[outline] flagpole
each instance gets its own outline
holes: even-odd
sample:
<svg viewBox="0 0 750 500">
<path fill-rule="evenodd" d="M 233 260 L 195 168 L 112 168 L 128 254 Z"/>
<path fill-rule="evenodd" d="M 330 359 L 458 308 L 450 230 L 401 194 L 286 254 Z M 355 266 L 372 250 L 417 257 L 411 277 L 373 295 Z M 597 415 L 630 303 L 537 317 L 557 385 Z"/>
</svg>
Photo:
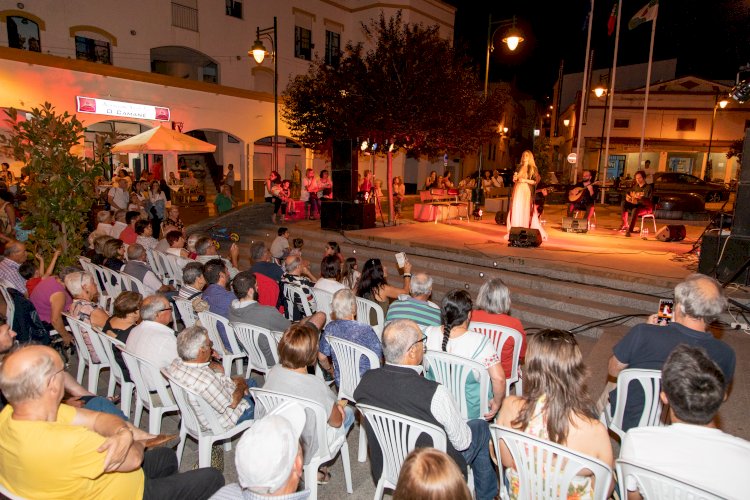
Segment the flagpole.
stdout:
<svg viewBox="0 0 750 500">
<path fill-rule="evenodd" d="M 578 119 L 576 124 L 577 128 L 576 154 L 577 162 L 574 166 L 572 178 L 572 184 L 577 183 L 578 164 L 583 165 L 583 160 L 580 154 L 582 135 L 583 117 L 588 99 L 588 90 L 590 83 L 590 70 L 589 66 L 590 60 L 590 49 L 592 33 L 594 6 L 595 0 L 591 0 L 590 4 L 591 6 L 588 21 L 588 31 L 586 47 L 584 70 L 583 74 L 580 106 Z"/>
<path fill-rule="evenodd" d="M 658 16 L 658 11 L 652 22 L 652 28 L 650 44 L 649 57 L 647 70 L 646 85 L 644 104 L 640 142 L 639 156 L 638 159 L 638 169 L 641 169 L 646 124 L 647 120 L 647 113 L 649 97 L 650 85 L 652 66 L 654 43 L 655 40 L 656 24 Z"/>
<path fill-rule="evenodd" d="M 620 27 L 622 0 L 618 0 L 618 10 L 616 24 L 615 45 L 614 50 L 613 63 L 610 82 L 609 107 L 607 121 L 607 126 L 605 152 L 605 166 L 608 165 L 610 138 L 613 111 L 616 75 L 617 60 L 619 43 Z M 602 181 L 606 183 L 606 166 L 604 172 L 604 177 L 598 176 Z M 602 190 L 602 203 L 604 202 L 605 190 Z"/>
</svg>

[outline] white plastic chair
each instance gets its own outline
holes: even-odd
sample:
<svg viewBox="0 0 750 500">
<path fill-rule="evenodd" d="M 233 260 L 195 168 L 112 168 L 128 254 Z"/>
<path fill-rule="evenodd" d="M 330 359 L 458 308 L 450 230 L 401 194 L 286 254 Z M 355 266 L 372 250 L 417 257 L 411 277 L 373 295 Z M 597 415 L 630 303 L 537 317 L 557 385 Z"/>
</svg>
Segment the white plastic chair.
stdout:
<svg viewBox="0 0 750 500">
<path fill-rule="evenodd" d="M 182 275 L 183 266 L 179 259 L 175 256 L 170 254 L 162 254 L 163 265 L 169 266 L 171 278 L 175 281 L 177 285 L 182 286 L 183 282 L 183 273 Z"/>
<path fill-rule="evenodd" d="M 178 465 L 182 457 L 186 440 L 189 435 L 198 441 L 199 457 L 199 467 L 209 467 L 211 463 L 211 450 L 214 443 L 218 441 L 224 441 L 224 451 L 231 451 L 231 439 L 242 433 L 254 424 L 254 420 L 247 420 L 228 430 L 223 429 L 216 412 L 205 400 L 202 396 L 172 378 L 166 370 L 162 368 L 161 373 L 169 382 L 181 415 L 180 430 L 180 441 L 177 451 Z M 202 427 L 194 404 L 200 408 L 200 413 L 208 424 L 207 430 Z"/>
<path fill-rule="evenodd" d="M 375 302 L 361 297 L 356 297 L 357 311 L 357 321 L 364 324 L 371 325 L 379 339 L 382 339 L 382 334 L 385 323 L 385 318 L 383 310 L 381 306 Z M 376 316 L 376 322 L 373 326 L 371 322 L 371 311 L 374 311 Z"/>
<path fill-rule="evenodd" d="M 167 259 L 167 255 L 161 252 L 155 250 L 152 252 L 155 261 L 162 274 L 164 283 L 173 285 L 177 284 L 176 277 L 173 268 L 171 264 Z"/>
<path fill-rule="evenodd" d="M 193 308 L 192 301 L 184 299 L 175 298 L 174 303 L 179 313 L 183 323 L 185 327 L 189 327 L 194 326 L 198 317 Z"/>
<path fill-rule="evenodd" d="M 147 257 L 148 262 L 151 269 L 162 281 L 165 281 L 166 276 L 165 271 L 162 267 L 160 262 L 157 259 L 155 255 L 155 251 L 151 249 L 146 249 Z"/>
<path fill-rule="evenodd" d="M 331 320 L 332 308 L 332 302 L 333 294 L 325 290 L 313 287 L 311 290 L 314 297 L 317 310 L 317 312 L 324 312 L 327 318 L 327 322 Z"/>
<path fill-rule="evenodd" d="M 657 370 L 637 369 L 624 369 L 618 374 L 616 391 L 617 397 L 614 414 L 612 412 L 611 405 L 609 401 L 603 412 L 604 421 L 609 429 L 616 433 L 620 437 L 621 443 L 626 433 L 622 428 L 628 392 L 631 382 L 639 382 L 644 392 L 644 404 L 642 413 L 637 427 L 652 426 L 662 426 L 666 425 L 667 412 L 663 411 L 664 407 L 660 397 L 661 381 L 661 371 Z"/>
<path fill-rule="evenodd" d="M 477 322 L 471 322 L 468 329 L 477 332 L 489 337 L 494 345 L 499 357 L 502 357 L 502 352 L 505 345 L 508 340 L 513 339 L 513 350 L 512 365 L 510 373 L 506 373 L 506 395 L 510 395 L 511 386 L 515 383 L 515 394 L 520 396 L 522 393 L 522 381 L 519 375 L 519 364 L 523 338 L 522 334 L 513 328 L 489 323 Z"/>
<path fill-rule="evenodd" d="M 339 384 L 338 399 L 346 399 L 356 404 L 356 401 L 353 395 L 361 379 L 359 367 L 363 355 L 369 362 L 370 369 L 380 368 L 380 360 L 376 354 L 365 347 L 350 341 L 331 336 L 326 336 L 326 339 L 332 347 L 334 362 L 338 363 L 339 373 Z M 360 438 L 358 452 L 358 462 L 366 462 L 367 448 L 366 434 L 363 428 L 360 426 Z"/>
<path fill-rule="evenodd" d="M 725 498 L 702 489 L 699 485 L 692 484 L 627 460 L 617 459 L 616 466 L 620 496 L 621 500 L 627 498 L 626 478 L 632 476 L 637 483 L 639 491 L 644 498 L 649 499 L 672 500 L 720 500 Z"/>
<path fill-rule="evenodd" d="M 255 412 L 257 419 L 267 414 L 283 403 L 290 401 L 296 402 L 306 409 L 306 413 L 309 415 L 308 409 L 315 414 L 315 431 L 317 447 L 304 468 L 305 485 L 310 491 L 310 498 L 317 499 L 317 473 L 320 465 L 333 460 L 340 451 L 343 466 L 347 493 L 352 494 L 351 469 L 348 446 L 345 432 L 329 433 L 327 424 L 330 408 L 325 409 L 318 403 L 308 399 L 258 388 L 250 388 L 249 390 L 256 402 Z"/>
<path fill-rule="evenodd" d="M 119 275 L 122 287 L 122 291 L 135 291 L 141 294 L 143 298 L 150 296 L 143 282 L 125 273 L 119 273 Z"/>
<path fill-rule="evenodd" d="M 7 286 L 3 285 L 0 285 L 0 295 L 1 295 L 6 304 L 6 321 L 9 326 L 13 329 L 14 311 L 14 303 Z"/>
<path fill-rule="evenodd" d="M 374 499 L 378 500 L 382 499 L 385 488 L 395 488 L 404 461 L 407 455 L 415 449 L 417 440 L 421 435 L 426 434 L 431 438 L 433 448 L 445 452 L 447 448 L 447 438 L 444 430 L 433 424 L 369 405 L 360 404 L 356 406 L 367 420 L 379 445 L 383 459 L 383 469 L 377 484 Z"/>
<path fill-rule="evenodd" d="M 117 346 L 121 351 L 130 375 L 136 386 L 136 404 L 134 418 L 132 422 L 136 427 L 140 426 L 140 421 L 144 407 L 149 411 L 149 434 L 159 434 L 161 430 L 161 421 L 165 413 L 178 411 L 179 409 L 164 378 L 158 368 L 146 360 L 130 353 L 121 346 Z M 154 385 L 154 392 L 150 391 L 149 380 Z"/>
<path fill-rule="evenodd" d="M 105 288 L 107 291 L 107 293 L 112 299 L 113 302 L 123 290 L 121 274 L 117 272 L 105 267 L 100 267 L 101 270 L 106 278 L 105 283 Z"/>
<path fill-rule="evenodd" d="M 518 499 L 534 499 L 539 498 L 564 500 L 568 499 L 568 488 L 572 481 L 584 470 L 592 471 L 594 478 L 594 500 L 607 500 L 613 474 L 611 468 L 600 460 L 580 454 L 558 444 L 529 435 L 520 431 L 492 424 L 490 428 L 496 455 L 501 465 L 500 440 L 505 443 L 514 461 L 520 484 Z M 506 467 L 501 466 L 501 486 L 504 475 Z"/>
<path fill-rule="evenodd" d="M 226 318 L 217 314 L 206 311 L 197 313 L 201 324 L 208 332 L 209 337 L 213 343 L 214 350 L 222 357 L 222 361 L 225 373 L 229 376 L 232 372 L 232 365 L 236 360 L 238 369 L 237 374 L 243 374 L 243 358 L 247 358 L 247 354 L 243 352 L 237 341 L 236 335 L 232 326 Z M 230 351 L 225 347 L 218 329 L 218 323 L 223 325 L 226 336 L 230 344 Z"/>
<path fill-rule="evenodd" d="M 100 370 L 104 368 L 110 368 L 110 376 L 107 397 L 112 396 L 114 392 L 114 380 L 108 357 L 98 335 L 88 323 L 78 320 L 66 313 L 63 314 L 74 337 L 79 357 L 79 362 L 77 376 L 78 383 L 82 384 L 85 367 L 89 369 L 88 378 L 88 390 L 92 393 L 97 394 Z M 88 337 L 95 352 L 100 361 L 99 363 L 94 363 L 84 339 L 84 334 Z"/>
<path fill-rule="evenodd" d="M 99 294 L 99 305 L 111 314 L 115 297 L 111 296 L 107 287 L 106 284 L 108 278 L 103 266 L 96 265 L 90 262 L 86 263 L 84 260 L 80 260 L 83 267 L 84 271 L 91 275 Z"/>
<path fill-rule="evenodd" d="M 303 315 L 306 317 L 312 316 L 313 312 L 312 307 L 301 287 L 285 283 L 280 286 L 283 286 L 287 304 L 286 309 L 286 314 L 288 319 L 293 320 L 293 316 L 296 306 L 295 302 L 299 302 L 302 306 L 303 310 Z M 297 298 L 300 300 L 295 300 Z"/>
<path fill-rule="evenodd" d="M 24 498 L 19 496 L 15 495 L 8 490 L 1 484 L 0 485 L 0 497 L 9 499 L 10 500 L 25 500 Z"/>
<path fill-rule="evenodd" d="M 489 402 L 488 397 L 490 385 L 490 380 L 488 371 L 481 363 L 459 356 L 439 351 L 429 351 L 425 353 L 423 361 L 426 374 L 429 370 L 435 381 L 445 386 L 451 394 L 457 404 L 463 419 L 469 419 L 468 412 L 468 405 L 466 395 L 466 385 L 471 374 L 479 384 L 480 409 L 479 413 L 480 417 L 489 412 Z"/>
<path fill-rule="evenodd" d="M 245 378 L 249 378 L 252 370 L 259 372 L 265 376 L 271 367 L 268 363 L 267 359 L 260 346 L 259 341 L 261 338 L 265 338 L 269 346 L 275 364 L 279 364 L 278 347 L 278 342 L 268 329 L 249 324 L 239 323 L 232 323 L 237 339 L 244 349 L 248 356 L 248 364 Z"/>
<path fill-rule="evenodd" d="M 643 234 L 644 225 L 644 221 L 649 217 L 652 221 L 654 230 L 654 234 L 656 234 L 657 230 L 654 213 L 648 213 L 650 214 L 645 214 L 641 216 L 641 220 L 640 227 L 641 234 Z"/>
<path fill-rule="evenodd" d="M 127 382 L 123 372 L 115 357 L 114 353 L 117 346 L 124 348 L 125 344 L 115 338 L 111 337 L 100 331 L 97 332 L 100 338 L 110 364 L 110 369 L 113 376 L 110 380 L 111 386 L 118 382 L 121 387 L 121 410 L 128 418 L 130 414 L 133 392 L 136 385 L 132 382 Z M 111 393 L 110 395 L 114 394 L 114 388 L 113 386 Z"/>
</svg>

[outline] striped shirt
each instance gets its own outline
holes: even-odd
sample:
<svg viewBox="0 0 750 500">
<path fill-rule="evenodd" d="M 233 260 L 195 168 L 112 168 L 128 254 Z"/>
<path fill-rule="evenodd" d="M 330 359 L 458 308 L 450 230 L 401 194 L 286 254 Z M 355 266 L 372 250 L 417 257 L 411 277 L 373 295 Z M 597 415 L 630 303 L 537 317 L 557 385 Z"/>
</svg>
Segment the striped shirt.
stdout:
<svg viewBox="0 0 750 500">
<path fill-rule="evenodd" d="M 390 304 L 386 317 L 386 323 L 398 319 L 407 319 L 415 321 L 418 325 L 429 326 L 437 326 L 441 324 L 441 311 L 436 305 L 429 301 L 424 301 L 416 299 L 408 295 L 403 294 L 395 301 Z"/>
</svg>

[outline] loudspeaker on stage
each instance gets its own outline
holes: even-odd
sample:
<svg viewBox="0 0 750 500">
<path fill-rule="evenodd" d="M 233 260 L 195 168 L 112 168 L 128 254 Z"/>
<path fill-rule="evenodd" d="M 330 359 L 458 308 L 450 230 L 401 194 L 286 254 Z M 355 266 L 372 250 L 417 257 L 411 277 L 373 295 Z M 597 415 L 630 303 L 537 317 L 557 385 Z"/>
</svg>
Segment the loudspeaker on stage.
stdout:
<svg viewBox="0 0 750 500">
<path fill-rule="evenodd" d="M 659 230 L 656 234 L 656 239 L 666 242 L 681 241 L 685 239 L 686 235 L 686 229 L 685 225 L 666 225 Z"/>
<path fill-rule="evenodd" d="M 517 227 L 511 227 L 509 234 L 509 246 L 518 247 L 539 247 L 542 242 L 542 236 L 539 230 L 531 228 Z"/>
</svg>

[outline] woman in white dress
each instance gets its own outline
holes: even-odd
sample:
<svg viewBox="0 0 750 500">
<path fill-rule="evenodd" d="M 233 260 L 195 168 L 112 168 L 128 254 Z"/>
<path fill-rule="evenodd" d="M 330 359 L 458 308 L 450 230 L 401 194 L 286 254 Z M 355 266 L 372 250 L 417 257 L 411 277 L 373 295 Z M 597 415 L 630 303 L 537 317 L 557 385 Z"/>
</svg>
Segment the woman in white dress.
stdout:
<svg viewBox="0 0 750 500">
<path fill-rule="evenodd" d="M 544 241 L 548 240 L 546 232 L 542 227 L 539 221 L 537 212 L 534 208 L 534 187 L 539 180 L 539 176 L 532 152 L 527 150 L 523 152 L 521 159 L 520 165 L 514 175 L 514 185 L 512 197 L 512 202 L 508 216 L 507 223 L 508 233 L 512 227 L 534 228 L 539 230 Z M 508 239 L 507 233 L 505 238 Z"/>
</svg>

